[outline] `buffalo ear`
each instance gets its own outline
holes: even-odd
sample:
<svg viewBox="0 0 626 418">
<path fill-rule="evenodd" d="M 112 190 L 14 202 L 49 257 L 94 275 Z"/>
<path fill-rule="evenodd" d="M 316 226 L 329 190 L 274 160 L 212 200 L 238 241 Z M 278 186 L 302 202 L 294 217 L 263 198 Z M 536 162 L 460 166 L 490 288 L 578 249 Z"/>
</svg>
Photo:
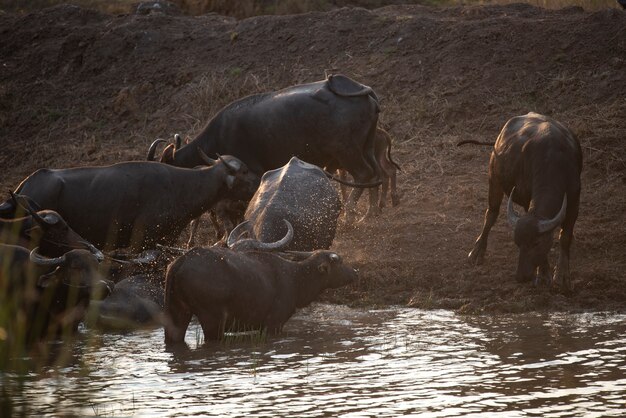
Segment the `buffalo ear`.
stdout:
<svg viewBox="0 0 626 418">
<path fill-rule="evenodd" d="M 36 224 L 26 230 L 25 233 L 28 237 L 32 238 L 33 231 L 34 232 L 42 230 L 40 229 L 42 228 L 38 225 Z"/>
<path fill-rule="evenodd" d="M 59 216 L 53 213 L 49 213 L 45 215 L 41 218 L 49 225 L 55 225 L 59 223 L 61 221 L 60 220 Z"/>
<path fill-rule="evenodd" d="M 226 183 L 229 190 L 233 188 L 235 181 L 235 176 L 231 175 L 227 175 L 226 179 Z"/>
<path fill-rule="evenodd" d="M 56 277 L 56 273 L 59 271 L 60 267 L 61 266 L 57 267 L 51 272 L 40 276 L 37 282 L 37 286 L 39 287 L 46 288 L 48 287 L 55 282 Z"/>
<path fill-rule="evenodd" d="M 318 267 L 319 272 L 323 274 L 328 274 L 328 273 L 330 270 L 330 266 L 328 262 L 324 261 Z"/>
</svg>

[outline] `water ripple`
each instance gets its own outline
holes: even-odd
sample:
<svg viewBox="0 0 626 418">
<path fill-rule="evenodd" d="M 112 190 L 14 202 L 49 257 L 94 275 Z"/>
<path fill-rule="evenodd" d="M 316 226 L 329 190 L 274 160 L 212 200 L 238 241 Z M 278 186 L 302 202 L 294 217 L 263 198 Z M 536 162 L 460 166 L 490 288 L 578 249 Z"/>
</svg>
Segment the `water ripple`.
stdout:
<svg viewBox="0 0 626 418">
<path fill-rule="evenodd" d="M 357 310 L 328 305 L 316 305 L 302 311 L 289 322 L 283 334 L 265 342 L 249 337 L 201 345 L 201 331 L 196 323 L 188 331 L 186 340 L 191 349 L 173 353 L 165 350 L 161 329 L 122 334 L 93 334 L 87 331 L 74 349 L 78 361 L 62 369 L 49 368 L 42 373 L 23 376 L 0 375 L 3 385 L 10 389 L 15 410 L 27 415 L 192 416 L 300 416 L 386 417 L 418 415 L 422 417 L 488 416 L 503 417 L 621 416 L 626 407 L 626 316 L 601 314 L 464 317 L 445 311 L 423 311 L 407 309 Z"/>
</svg>

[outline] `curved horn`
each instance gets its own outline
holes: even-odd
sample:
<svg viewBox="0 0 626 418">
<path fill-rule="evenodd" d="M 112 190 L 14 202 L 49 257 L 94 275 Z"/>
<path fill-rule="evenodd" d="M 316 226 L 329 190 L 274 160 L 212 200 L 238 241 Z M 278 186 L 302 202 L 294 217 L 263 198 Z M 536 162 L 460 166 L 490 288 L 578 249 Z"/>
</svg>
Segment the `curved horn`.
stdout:
<svg viewBox="0 0 626 418">
<path fill-rule="evenodd" d="M 303 260 L 308 258 L 313 255 L 314 251 L 305 251 L 287 250 L 282 253 L 297 257 L 298 259 Z"/>
<path fill-rule="evenodd" d="M 566 214 L 567 202 L 567 194 L 565 193 L 560 211 L 557 214 L 554 218 L 547 220 L 543 220 L 539 221 L 538 226 L 539 233 L 544 233 L 552 230 L 561 224 L 564 219 Z"/>
<path fill-rule="evenodd" d="M 232 163 L 227 162 L 221 155 L 217 154 L 218 159 L 223 162 L 230 171 L 237 172 L 241 167 L 242 166 L 237 167 Z"/>
<path fill-rule="evenodd" d="M 227 248 L 231 248 L 243 234 L 247 232 L 251 235 L 253 235 L 249 220 L 245 220 L 239 224 L 232 230 L 227 239 Z"/>
<path fill-rule="evenodd" d="M 176 151 L 181 148 L 182 143 L 182 139 L 180 135 L 178 133 L 174 135 L 174 141 L 175 151 Z"/>
<path fill-rule="evenodd" d="M 167 140 L 160 138 L 159 138 L 152 142 L 152 143 L 149 148 L 147 156 L 147 161 L 154 161 L 154 157 L 157 148 L 160 143 L 164 143 L 168 142 Z"/>
<path fill-rule="evenodd" d="M 215 165 L 217 162 L 217 160 L 215 160 L 209 157 L 204 153 L 200 147 L 197 147 L 197 151 L 200 157 L 206 165 L 211 166 Z"/>
<path fill-rule="evenodd" d="M 355 183 L 346 181 L 334 176 L 334 175 L 330 173 L 325 170 L 323 170 L 327 177 L 339 183 L 350 187 L 361 188 L 371 188 L 380 186 L 382 184 L 382 180 L 379 180 L 375 182 L 369 183 Z"/>
<path fill-rule="evenodd" d="M 512 228 L 515 229 L 515 227 L 520 218 L 520 217 L 515 211 L 513 207 L 513 202 L 512 198 L 515 190 L 514 186 L 509 195 L 509 197 L 507 205 L 507 215 L 508 221 Z"/>
<path fill-rule="evenodd" d="M 288 229 L 287 234 L 280 240 L 273 243 L 264 243 L 259 241 L 259 250 L 280 250 L 288 245 L 292 241 L 294 234 L 293 228 L 291 224 L 287 219 L 283 219 L 284 222 Z"/>
<path fill-rule="evenodd" d="M 90 242 L 84 241 L 80 241 L 81 244 L 91 253 L 95 256 L 98 261 L 99 262 L 100 262 L 104 261 L 105 257 L 103 253 L 99 250 L 92 244 Z"/>
<path fill-rule="evenodd" d="M 31 205 L 32 199 L 28 198 L 27 196 L 18 194 L 11 191 L 9 191 L 11 198 L 15 205 L 21 207 L 29 215 L 33 217 L 37 221 L 41 223 L 47 222 L 39 216 L 36 212 L 39 208 L 35 209 L 33 208 L 37 206 L 33 201 Z"/>
<path fill-rule="evenodd" d="M 291 224 L 288 220 L 284 219 L 284 223 L 285 223 L 288 229 L 287 234 L 280 240 L 275 242 L 269 243 L 265 243 L 253 238 L 238 241 L 234 243 L 231 249 L 236 250 L 260 250 L 265 251 L 280 250 L 287 246 L 292 240 L 294 235 L 293 228 Z"/>
<path fill-rule="evenodd" d="M 48 258 L 43 256 L 38 253 L 38 248 L 40 247 L 35 247 L 30 253 L 29 257 L 30 261 L 38 265 L 45 266 L 49 266 L 53 267 L 58 266 L 66 262 L 66 256 L 65 254 L 59 257 L 52 258 Z"/>
</svg>

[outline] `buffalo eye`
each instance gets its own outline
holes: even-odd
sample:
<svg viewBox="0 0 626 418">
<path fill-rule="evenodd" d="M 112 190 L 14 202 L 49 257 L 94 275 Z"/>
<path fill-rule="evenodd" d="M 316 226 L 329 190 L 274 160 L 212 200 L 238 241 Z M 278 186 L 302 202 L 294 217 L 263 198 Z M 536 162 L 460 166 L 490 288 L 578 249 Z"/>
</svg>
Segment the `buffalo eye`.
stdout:
<svg viewBox="0 0 626 418">
<path fill-rule="evenodd" d="M 330 265 L 328 263 L 324 262 L 318 266 L 319 273 L 326 274 L 328 273 L 330 269 Z"/>
</svg>

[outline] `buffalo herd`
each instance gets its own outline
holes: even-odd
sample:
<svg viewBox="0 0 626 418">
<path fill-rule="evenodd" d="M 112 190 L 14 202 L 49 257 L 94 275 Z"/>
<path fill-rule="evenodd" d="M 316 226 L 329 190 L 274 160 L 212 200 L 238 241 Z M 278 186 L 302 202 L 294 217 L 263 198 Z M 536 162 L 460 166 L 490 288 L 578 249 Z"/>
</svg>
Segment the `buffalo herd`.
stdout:
<svg viewBox="0 0 626 418">
<path fill-rule="evenodd" d="M 149 147 L 147 161 L 121 162 L 107 166 L 54 169 L 42 168 L 25 178 L 0 207 L 0 301 L 5 312 L 0 327 L 8 333 L 6 340 L 39 341 L 75 330 L 90 305 L 97 318 L 87 324 L 107 328 L 132 328 L 149 325 L 164 326 L 166 344 L 181 344 L 192 316 L 196 316 L 208 341 L 222 338 L 225 332 L 254 329 L 277 334 L 297 309 L 312 303 L 324 289 L 341 287 L 355 281 L 358 273 L 331 249 L 341 212 L 346 225 L 356 222 L 356 204 L 364 189 L 370 190 L 365 221 L 379 214 L 390 186 L 392 205 L 397 205 L 396 170 L 401 168 L 391 157 L 391 137 L 378 126 L 379 99 L 371 88 L 340 74 L 324 80 L 242 98 L 219 111 L 196 137 L 184 145 L 179 136 L 155 158 L 159 144 L 169 141 L 158 139 Z M 460 141 L 493 147 L 489 167 L 489 197 L 483 228 L 468 257 L 471 264 L 483 263 L 490 229 L 495 223 L 504 194 L 508 195 L 507 213 L 519 251 L 516 279 L 521 282 L 534 280 L 536 285 L 559 285 L 564 294 L 572 291 L 569 269 L 569 252 L 579 205 L 582 156 L 578 140 L 564 125 L 543 115 L 531 113 L 509 119 L 495 142 Z M 214 246 L 191 247 L 193 232 L 186 250 L 175 246 L 182 232 L 189 224 L 196 226 L 205 212 L 211 216 L 218 237 Z M 548 258 L 553 232 L 561 229 L 559 261 L 551 278 Z M 513 202 L 525 207 L 526 215 L 515 212 Z M 333 181 L 341 183 L 341 194 Z"/>
</svg>

